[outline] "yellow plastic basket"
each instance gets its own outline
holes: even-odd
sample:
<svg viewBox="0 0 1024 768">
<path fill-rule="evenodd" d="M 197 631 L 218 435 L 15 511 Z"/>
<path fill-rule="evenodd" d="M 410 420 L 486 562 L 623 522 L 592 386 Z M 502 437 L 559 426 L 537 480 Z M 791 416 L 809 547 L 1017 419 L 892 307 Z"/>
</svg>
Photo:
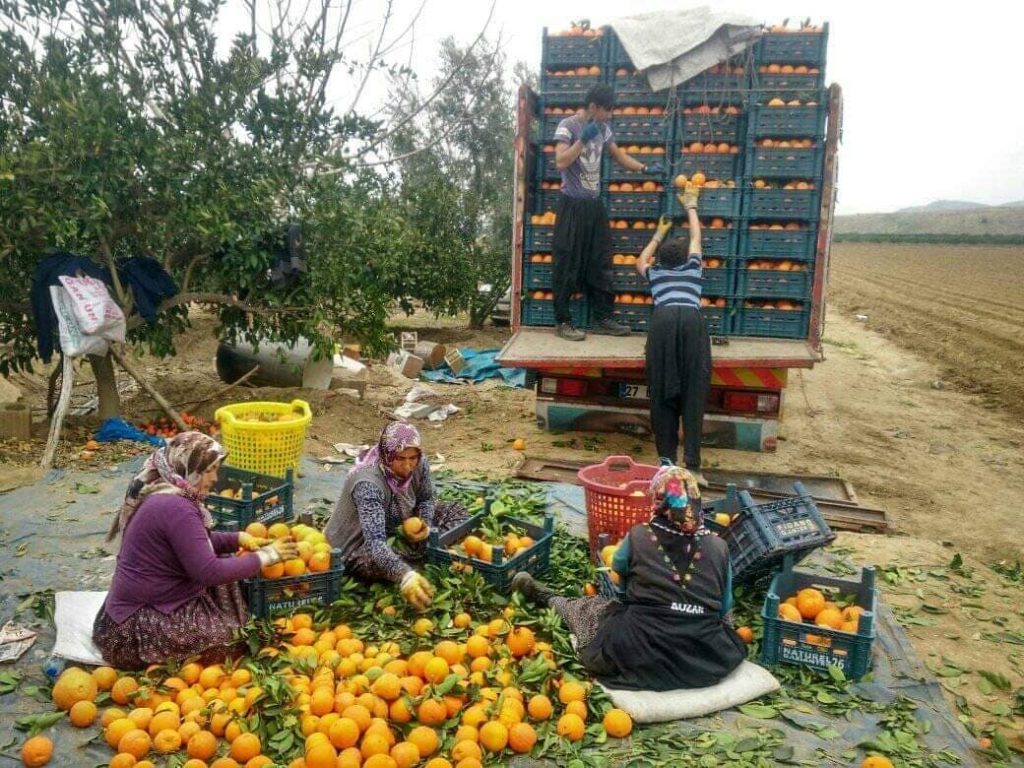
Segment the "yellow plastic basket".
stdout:
<svg viewBox="0 0 1024 768">
<path fill-rule="evenodd" d="M 226 463 L 234 467 L 283 479 L 290 467 L 297 476 L 307 428 L 312 419 L 311 407 L 303 400 L 294 400 L 290 403 L 272 402 L 248 402 L 224 406 L 216 411 L 215 418 L 220 425 L 221 439 L 228 454 Z"/>
</svg>

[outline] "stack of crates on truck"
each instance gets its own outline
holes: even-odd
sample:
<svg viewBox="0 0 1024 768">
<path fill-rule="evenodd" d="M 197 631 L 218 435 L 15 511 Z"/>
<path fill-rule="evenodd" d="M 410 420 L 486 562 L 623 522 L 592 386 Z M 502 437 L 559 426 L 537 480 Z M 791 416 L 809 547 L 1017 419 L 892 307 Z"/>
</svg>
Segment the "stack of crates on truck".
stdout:
<svg viewBox="0 0 1024 768">
<path fill-rule="evenodd" d="M 809 368 L 821 360 L 821 328 L 830 223 L 834 204 L 834 166 L 841 101 L 838 87 L 824 88 L 828 23 L 796 29 L 770 28 L 748 49 L 674 87 L 652 92 L 645 74 L 638 72 L 612 28 L 574 27 L 566 32 L 543 31 L 540 90 L 521 89 L 517 149 L 522 229 L 515 234 L 514 336 L 499 356 L 503 364 L 524 367 L 536 388 L 538 421 L 544 428 L 566 430 L 584 423 L 619 430 L 640 430 L 634 411 L 646 411 L 648 392 L 644 374 L 643 337 L 653 307 L 648 285 L 636 272 L 635 265 L 663 214 L 674 220 L 673 236 L 687 237 L 687 218 L 676 196 L 687 181 L 703 183 L 698 210 L 702 225 L 703 286 L 701 311 L 713 340 L 712 385 L 707 404 L 704 442 L 723 447 L 774 451 L 789 367 Z M 617 146 L 643 164 L 660 161 L 664 174 L 630 172 L 612 160 L 607 150 L 601 162 L 600 194 L 609 217 L 615 317 L 633 330 L 633 341 L 603 339 L 568 346 L 547 335 L 554 321 L 552 280 L 557 256 L 553 246 L 561 177 L 555 162 L 555 131 L 561 121 L 585 108 L 586 92 L 596 83 L 610 84 L 617 98 L 610 123 Z M 591 324 L 591 309 L 582 294 L 571 300 L 572 323 L 586 330 Z M 587 412 L 611 414 L 607 419 L 587 419 Z"/>
</svg>

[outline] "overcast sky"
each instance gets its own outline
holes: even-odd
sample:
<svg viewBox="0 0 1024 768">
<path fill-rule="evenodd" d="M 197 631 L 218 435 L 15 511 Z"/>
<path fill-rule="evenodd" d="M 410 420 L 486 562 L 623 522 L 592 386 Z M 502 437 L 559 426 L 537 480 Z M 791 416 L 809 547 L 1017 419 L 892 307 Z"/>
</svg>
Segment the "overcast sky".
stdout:
<svg viewBox="0 0 1024 768">
<path fill-rule="evenodd" d="M 844 138 L 840 153 L 839 214 L 887 211 L 940 199 L 962 199 L 994 204 L 1024 199 L 1024 100 L 1021 95 L 1024 3 L 984 0 L 955 4 L 922 4 L 896 0 L 825 0 L 794 2 L 775 0 L 727 0 L 713 9 L 745 14 L 770 24 L 810 16 L 815 23 L 830 21 L 827 79 L 842 85 L 845 99 Z M 498 0 L 490 34 L 501 33 L 510 65 L 520 59 L 539 70 L 542 28 L 565 29 L 573 19 L 589 18 L 594 26 L 607 23 L 617 16 L 698 5 L 667 0 L 561 0 Z M 413 64 L 427 80 L 433 70 L 438 42 L 449 34 L 464 43 L 474 39 L 490 8 L 489 0 L 429 0 L 414 29 Z M 360 21 L 352 27 L 368 38 L 384 0 L 355 0 Z M 420 0 L 395 0 L 396 19 L 409 21 Z"/>
</svg>

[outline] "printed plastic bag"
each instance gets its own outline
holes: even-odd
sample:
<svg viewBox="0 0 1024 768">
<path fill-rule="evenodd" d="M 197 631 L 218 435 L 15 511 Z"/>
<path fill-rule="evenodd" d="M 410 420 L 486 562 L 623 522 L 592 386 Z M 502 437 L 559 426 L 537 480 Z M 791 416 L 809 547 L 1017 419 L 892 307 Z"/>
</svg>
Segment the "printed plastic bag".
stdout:
<svg viewBox="0 0 1024 768">
<path fill-rule="evenodd" d="M 51 299 L 58 322 L 60 345 L 63 353 L 71 357 L 77 357 L 83 355 L 92 355 L 105 356 L 108 351 L 108 344 L 106 340 L 100 337 L 87 334 L 83 331 L 76 318 L 71 299 L 67 291 L 62 286 L 50 286 Z"/>
<path fill-rule="evenodd" d="M 111 297 L 105 284 L 98 279 L 87 277 L 62 276 L 58 278 L 69 295 L 74 314 L 80 328 L 88 335 L 99 336 L 109 341 L 124 342 L 126 330 L 125 316 L 120 308 Z"/>
</svg>

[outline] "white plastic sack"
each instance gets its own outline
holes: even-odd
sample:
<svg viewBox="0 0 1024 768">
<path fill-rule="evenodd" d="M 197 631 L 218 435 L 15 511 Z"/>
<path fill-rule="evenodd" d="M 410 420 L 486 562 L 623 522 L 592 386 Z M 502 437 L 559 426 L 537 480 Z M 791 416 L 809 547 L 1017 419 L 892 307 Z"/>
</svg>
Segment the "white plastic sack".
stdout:
<svg viewBox="0 0 1024 768">
<path fill-rule="evenodd" d="M 54 620 L 57 635 L 53 655 L 88 665 L 101 665 L 105 663 L 101 653 L 92 640 L 92 630 L 95 619 L 105 600 L 107 592 L 80 592 L 58 591 L 55 596 L 55 607 Z"/>
<path fill-rule="evenodd" d="M 51 299 L 58 322 L 60 346 L 64 354 L 72 358 L 84 355 L 92 355 L 105 356 L 108 351 L 108 344 L 105 339 L 85 333 L 77 321 L 69 294 L 62 286 L 50 286 Z"/>
<path fill-rule="evenodd" d="M 124 342 L 126 330 L 125 317 L 121 309 L 111 297 L 105 284 L 101 281 L 90 277 L 60 276 L 59 279 L 69 295 L 75 317 L 84 333 L 101 337 L 109 341 Z"/>
<path fill-rule="evenodd" d="M 733 672 L 716 685 L 698 689 L 685 689 L 666 691 L 641 691 L 614 689 L 602 686 L 615 706 L 629 713 L 636 723 L 654 723 L 671 721 L 702 716 L 743 704 L 780 689 L 780 683 L 769 671 L 748 661 L 743 661 Z"/>
</svg>

